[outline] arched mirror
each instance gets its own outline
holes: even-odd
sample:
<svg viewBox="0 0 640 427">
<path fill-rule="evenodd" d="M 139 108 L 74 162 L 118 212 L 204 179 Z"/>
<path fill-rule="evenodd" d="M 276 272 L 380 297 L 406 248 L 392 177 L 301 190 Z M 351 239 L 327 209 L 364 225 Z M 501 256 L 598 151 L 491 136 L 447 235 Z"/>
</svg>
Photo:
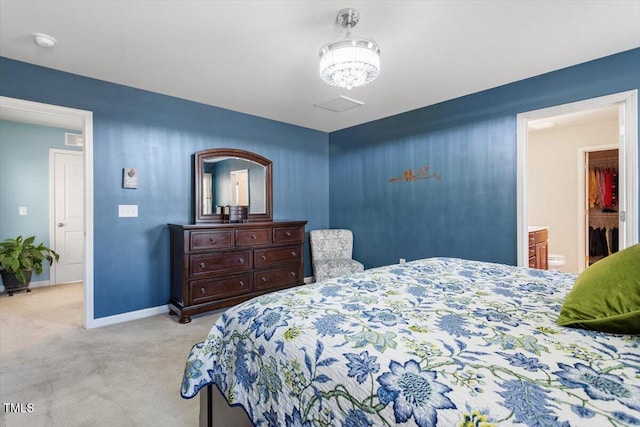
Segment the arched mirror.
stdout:
<svg viewBox="0 0 640 427">
<path fill-rule="evenodd" d="M 195 153 L 195 223 L 225 223 L 225 207 L 228 213 L 229 207 L 247 207 L 248 214 L 247 219 L 251 222 L 272 220 L 272 162 L 258 154 L 238 149 L 221 148 L 201 151 Z"/>
</svg>

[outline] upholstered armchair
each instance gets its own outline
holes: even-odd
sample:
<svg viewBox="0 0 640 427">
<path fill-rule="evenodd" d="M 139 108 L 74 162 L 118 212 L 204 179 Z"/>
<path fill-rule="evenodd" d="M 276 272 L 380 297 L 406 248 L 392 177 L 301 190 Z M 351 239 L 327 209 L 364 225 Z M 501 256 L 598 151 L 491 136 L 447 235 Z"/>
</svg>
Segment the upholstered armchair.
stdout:
<svg viewBox="0 0 640 427">
<path fill-rule="evenodd" d="M 353 259 L 352 260 L 353 240 L 353 236 L 351 230 L 341 229 L 326 229 L 322 230 L 314 230 L 310 231 L 310 239 L 312 266 L 316 282 L 330 278 L 348 275 L 364 270 L 363 264 Z"/>
</svg>

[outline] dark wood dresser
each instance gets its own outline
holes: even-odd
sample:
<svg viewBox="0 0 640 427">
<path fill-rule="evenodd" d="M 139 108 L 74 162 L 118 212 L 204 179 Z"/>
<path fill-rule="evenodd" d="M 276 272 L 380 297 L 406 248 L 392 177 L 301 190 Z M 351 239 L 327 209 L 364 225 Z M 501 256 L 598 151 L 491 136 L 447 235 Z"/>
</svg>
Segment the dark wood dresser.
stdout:
<svg viewBox="0 0 640 427">
<path fill-rule="evenodd" d="M 191 322 L 191 315 L 237 304 L 252 297 L 273 291 L 303 284 L 304 280 L 303 258 L 304 260 L 305 221 L 290 221 L 286 222 L 271 222 L 183 225 L 169 224 L 171 245 L 171 291 L 169 303 L 170 312 L 179 315 L 179 323 Z"/>
</svg>

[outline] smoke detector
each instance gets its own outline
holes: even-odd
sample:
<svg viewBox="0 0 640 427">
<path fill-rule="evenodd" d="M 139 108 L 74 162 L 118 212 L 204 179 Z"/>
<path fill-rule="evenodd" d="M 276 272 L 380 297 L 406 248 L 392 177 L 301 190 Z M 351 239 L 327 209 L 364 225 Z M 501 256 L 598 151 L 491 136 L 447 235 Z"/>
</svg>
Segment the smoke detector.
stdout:
<svg viewBox="0 0 640 427">
<path fill-rule="evenodd" d="M 32 35 L 34 40 L 37 45 L 44 48 L 52 48 L 56 45 L 57 41 L 55 38 L 49 35 L 42 33 L 35 33 L 33 34 Z"/>
</svg>

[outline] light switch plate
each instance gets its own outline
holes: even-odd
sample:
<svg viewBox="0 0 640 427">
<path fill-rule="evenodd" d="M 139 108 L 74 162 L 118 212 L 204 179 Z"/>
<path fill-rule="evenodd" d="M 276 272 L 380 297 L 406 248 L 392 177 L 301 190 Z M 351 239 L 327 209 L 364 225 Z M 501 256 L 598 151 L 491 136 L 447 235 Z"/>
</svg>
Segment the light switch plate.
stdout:
<svg viewBox="0 0 640 427">
<path fill-rule="evenodd" d="M 118 206 L 119 210 L 118 211 L 119 217 L 138 217 L 138 205 L 120 205 Z"/>
<path fill-rule="evenodd" d="M 27 214 L 27 207 L 23 206 L 20 206 L 19 209 L 19 215 L 22 216 L 26 216 Z"/>
</svg>

